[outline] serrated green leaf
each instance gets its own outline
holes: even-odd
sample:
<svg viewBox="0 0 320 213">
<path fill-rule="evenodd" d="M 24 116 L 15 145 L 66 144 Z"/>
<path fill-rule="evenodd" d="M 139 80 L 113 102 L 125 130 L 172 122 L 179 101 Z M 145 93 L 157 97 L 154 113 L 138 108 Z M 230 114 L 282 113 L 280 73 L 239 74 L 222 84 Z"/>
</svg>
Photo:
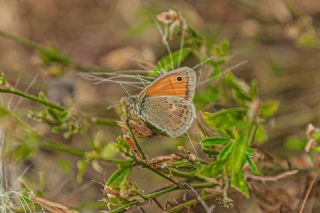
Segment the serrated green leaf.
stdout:
<svg viewBox="0 0 320 213">
<path fill-rule="evenodd" d="M 223 145 L 227 144 L 229 140 L 227 138 L 219 137 L 208 137 L 204 139 L 200 142 L 203 146 L 214 146 Z"/>
<path fill-rule="evenodd" d="M 267 101 L 262 104 L 260 111 L 260 116 L 263 118 L 269 118 L 273 116 L 277 111 L 279 107 L 280 103 L 279 101 L 271 100 L 272 101 Z"/>
<path fill-rule="evenodd" d="M 110 187 L 115 187 L 116 185 L 120 185 L 126 182 L 127 178 L 131 171 L 131 166 L 129 165 L 121 165 L 109 178 L 107 182 L 107 185 Z"/>
<path fill-rule="evenodd" d="M 190 55 L 191 51 L 192 50 L 188 48 L 185 48 L 178 50 L 171 53 L 171 55 L 164 56 L 157 64 L 154 69 L 151 73 L 151 76 L 155 76 L 164 72 L 169 71 L 177 67 L 184 59 Z"/>
</svg>

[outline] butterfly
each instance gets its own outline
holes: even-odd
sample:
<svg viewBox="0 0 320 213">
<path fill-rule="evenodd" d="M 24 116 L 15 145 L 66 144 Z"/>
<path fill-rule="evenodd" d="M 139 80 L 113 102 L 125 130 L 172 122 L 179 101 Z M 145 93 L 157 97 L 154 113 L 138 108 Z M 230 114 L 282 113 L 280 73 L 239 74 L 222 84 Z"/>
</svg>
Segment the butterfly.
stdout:
<svg viewBox="0 0 320 213">
<path fill-rule="evenodd" d="M 145 122 L 164 132 L 168 135 L 173 138 L 177 137 L 187 132 L 187 130 L 191 127 L 195 117 L 195 108 L 193 102 L 193 98 L 195 93 L 197 78 L 195 71 L 192 69 L 187 67 L 183 67 L 171 71 L 158 77 L 141 91 L 139 95 L 129 97 L 128 100 L 129 106 L 133 109 L 135 114 Z"/>
</svg>

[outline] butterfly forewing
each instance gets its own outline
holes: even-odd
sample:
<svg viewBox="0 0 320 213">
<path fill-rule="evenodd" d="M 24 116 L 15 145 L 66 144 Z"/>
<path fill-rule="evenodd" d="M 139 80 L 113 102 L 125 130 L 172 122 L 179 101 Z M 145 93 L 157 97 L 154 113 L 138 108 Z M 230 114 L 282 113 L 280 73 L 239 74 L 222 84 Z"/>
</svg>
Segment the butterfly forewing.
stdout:
<svg viewBox="0 0 320 213">
<path fill-rule="evenodd" d="M 146 97 L 141 104 L 141 115 L 143 119 L 152 125 L 161 130 L 165 132 L 171 137 L 176 137 L 181 135 L 185 133 L 191 126 L 193 122 L 195 111 L 193 104 L 189 101 L 181 97 L 169 96 L 157 96 L 155 97 Z"/>
<path fill-rule="evenodd" d="M 192 101 L 195 92 L 196 84 L 196 76 L 195 71 L 190 68 L 184 67 L 170 72 L 160 77 L 148 86 L 141 92 L 141 96 L 144 97 L 171 96 L 180 97 L 186 100 Z"/>
</svg>

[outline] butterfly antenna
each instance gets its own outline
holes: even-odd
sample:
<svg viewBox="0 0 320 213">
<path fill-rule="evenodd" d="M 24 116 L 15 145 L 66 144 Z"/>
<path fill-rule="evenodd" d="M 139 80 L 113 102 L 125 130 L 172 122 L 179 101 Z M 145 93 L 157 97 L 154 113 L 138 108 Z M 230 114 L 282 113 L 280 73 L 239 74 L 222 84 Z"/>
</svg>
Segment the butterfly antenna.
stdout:
<svg viewBox="0 0 320 213">
<path fill-rule="evenodd" d="M 198 152 L 197 152 L 194 144 L 188 132 L 186 132 L 186 134 L 193 149 L 196 156 L 199 157 Z"/>
<path fill-rule="evenodd" d="M 131 95 L 127 89 L 126 89 L 122 83 L 119 83 L 119 85 L 123 88 L 126 93 L 127 93 L 128 97 L 131 97 Z"/>
<path fill-rule="evenodd" d="M 201 75 L 203 70 L 203 66 L 201 64 L 200 68 L 199 77 L 198 75 L 197 81 L 197 85 L 199 85 L 201 79 Z"/>
<path fill-rule="evenodd" d="M 79 75 L 83 78 L 87 80 L 94 81 L 94 85 L 97 85 L 106 82 L 108 82 L 120 84 L 125 84 L 139 89 L 143 89 L 137 85 L 142 84 L 144 83 L 140 81 L 138 82 L 126 81 L 122 81 L 114 80 L 114 79 L 126 77 L 128 78 L 132 78 L 137 79 L 136 76 L 124 75 L 113 76 L 108 78 L 103 78 L 96 76 L 85 73 L 80 73 Z M 147 81 L 146 79 L 145 81 Z"/>
<path fill-rule="evenodd" d="M 195 70 L 204 64 L 212 59 L 217 59 L 217 57 L 215 56 L 211 56 L 203 60 L 199 63 L 193 67 L 191 68 Z"/>
<path fill-rule="evenodd" d="M 200 86 L 209 82 L 214 79 L 215 79 L 223 74 L 227 73 L 225 72 L 230 72 L 235 69 L 247 63 L 248 61 L 249 60 L 246 60 L 242 61 L 238 63 L 231 67 L 227 68 L 222 71 L 216 76 L 214 77 L 216 78 L 210 78 L 199 83 L 198 86 Z"/>
</svg>

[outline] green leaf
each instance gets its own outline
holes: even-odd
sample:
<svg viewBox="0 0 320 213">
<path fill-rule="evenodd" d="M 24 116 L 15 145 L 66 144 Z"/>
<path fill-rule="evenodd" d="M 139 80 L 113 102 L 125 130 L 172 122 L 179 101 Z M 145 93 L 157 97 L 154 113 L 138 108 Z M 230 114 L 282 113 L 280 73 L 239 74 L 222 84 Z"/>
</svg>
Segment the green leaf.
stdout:
<svg viewBox="0 0 320 213">
<path fill-rule="evenodd" d="M 288 150 L 299 151 L 300 151 L 304 150 L 307 142 L 305 139 L 295 138 L 291 138 L 287 139 L 287 140 L 285 145 Z"/>
<path fill-rule="evenodd" d="M 220 49 L 224 56 L 225 55 L 226 55 L 230 48 L 230 44 L 228 40 L 222 40 L 219 45 L 220 47 Z"/>
<path fill-rule="evenodd" d="M 204 112 L 202 115 L 204 121 L 211 129 L 220 133 L 227 136 L 230 136 L 230 132 L 232 132 L 235 127 L 240 127 L 244 126 L 244 118 L 245 118 L 247 114 L 247 110 L 243 108 L 233 108 L 229 109 L 224 109 L 214 113 Z"/>
<path fill-rule="evenodd" d="M 231 186 L 240 192 L 248 198 L 249 196 L 249 192 L 248 187 L 243 174 L 242 172 L 238 172 L 234 174 L 233 174 L 231 178 Z"/>
<path fill-rule="evenodd" d="M 121 165 L 109 178 L 107 182 L 107 185 L 111 187 L 115 187 L 117 185 L 121 185 L 125 183 L 131 171 L 131 166 L 129 165 Z"/>
<path fill-rule="evenodd" d="M 312 137 L 315 141 L 319 142 L 320 140 L 320 129 L 316 129 L 314 133 L 313 132 Z"/>
<path fill-rule="evenodd" d="M 230 153 L 232 149 L 233 145 L 233 143 L 230 143 L 223 148 L 225 149 L 222 149 L 219 155 L 218 159 L 222 160 L 226 160 Z"/>
<path fill-rule="evenodd" d="M 151 76 L 155 76 L 162 73 L 163 72 L 169 71 L 177 67 L 184 59 L 190 55 L 191 51 L 192 50 L 188 48 L 185 48 L 178 50 L 171 53 L 171 55 L 164 56 L 157 64 L 151 74 Z"/>
<path fill-rule="evenodd" d="M 115 157 L 119 152 L 119 145 L 114 143 L 110 143 L 105 145 L 104 146 L 101 151 L 100 153 L 100 157 L 105 160 L 109 160 Z"/>
<path fill-rule="evenodd" d="M 2 117 L 8 115 L 9 113 L 8 109 L 7 109 L 4 107 L 0 106 L 0 117 Z"/>
<path fill-rule="evenodd" d="M 48 113 L 52 116 L 52 118 L 58 121 L 59 119 L 58 112 L 59 114 L 59 112 L 51 108 L 47 108 Z"/>
<path fill-rule="evenodd" d="M 256 152 L 254 149 L 248 148 L 247 153 L 247 155 L 251 156 L 255 154 Z"/>
<path fill-rule="evenodd" d="M 196 106 L 197 109 L 200 110 L 207 106 L 208 105 L 212 105 L 217 101 L 219 97 L 219 93 L 217 89 L 213 87 L 209 86 L 208 87 L 205 92 L 197 92 L 194 98 L 194 102 Z"/>
<path fill-rule="evenodd" d="M 46 65 L 50 65 L 54 63 L 57 63 L 66 66 L 70 64 L 70 60 L 68 56 L 64 54 L 59 52 L 57 48 L 53 47 L 51 47 L 47 49 L 40 49 L 38 50 L 40 58 L 41 58 L 43 64 Z"/>
<path fill-rule="evenodd" d="M 255 137 L 256 141 L 261 144 L 262 143 L 266 142 L 268 138 L 265 128 L 263 125 L 264 124 L 259 123 L 261 124 L 258 124 Z"/>
<path fill-rule="evenodd" d="M 64 122 L 68 120 L 69 118 L 69 111 L 67 110 L 65 111 L 64 111 L 59 114 L 59 118 L 58 118 L 60 122 Z"/>
<path fill-rule="evenodd" d="M 71 164 L 70 160 L 64 159 L 59 159 L 58 163 L 63 170 L 68 173 L 70 172 L 72 168 L 72 164 Z"/>
<path fill-rule="evenodd" d="M 83 176 L 84 174 L 91 162 L 91 160 L 87 160 L 89 159 L 85 160 L 79 160 L 77 164 L 78 170 L 78 171 L 76 179 L 78 183 L 81 183 L 83 179 Z"/>
<path fill-rule="evenodd" d="M 248 145 L 249 145 L 248 141 L 247 141 L 250 137 L 254 129 L 253 129 L 252 125 L 247 125 L 242 128 L 240 132 L 239 130 L 239 135 L 235 137 L 235 141 L 232 148 L 227 164 L 227 171 L 232 173 L 231 174 L 231 186 L 238 190 L 239 191 L 243 194 L 248 197 L 249 195 L 248 187 L 243 174 L 243 168 L 247 160 L 248 162 L 249 160 L 249 164 L 257 173 L 258 169 L 257 168 L 251 160 L 248 154 Z"/>
<path fill-rule="evenodd" d="M 252 92 L 250 87 L 247 83 L 240 79 L 235 77 L 232 73 L 230 73 L 230 72 L 226 74 L 226 81 L 232 89 L 233 95 L 236 101 L 240 103 L 241 104 L 247 102 L 251 102 L 255 97 L 256 96 L 252 95 L 256 93 Z"/>
<path fill-rule="evenodd" d="M 254 162 L 247 153 L 246 158 L 246 159 L 253 173 L 257 175 L 261 175 L 261 173 L 257 167 Z"/>
<path fill-rule="evenodd" d="M 195 31 L 191 28 L 189 27 L 188 29 L 191 35 L 192 39 L 192 43 L 197 47 L 201 47 L 203 44 L 204 39 Z"/>
<path fill-rule="evenodd" d="M 224 145 L 228 143 L 228 139 L 227 138 L 219 137 L 208 137 L 204 139 L 200 142 L 203 146 L 213 146 Z"/>
<path fill-rule="evenodd" d="M 210 148 L 203 148 L 202 150 L 205 154 L 210 155 L 215 155 L 219 154 L 219 152 Z"/>
<path fill-rule="evenodd" d="M 215 177 L 223 174 L 223 172 L 225 165 L 225 161 L 223 160 L 218 160 L 211 163 L 206 166 L 205 166 L 198 171 L 197 175 L 201 177 Z"/>
<path fill-rule="evenodd" d="M 248 147 L 247 138 L 248 133 L 251 129 L 247 127 L 248 128 L 241 129 L 243 130 L 239 132 L 240 134 L 239 136 L 233 144 L 233 145 L 228 162 L 228 171 L 231 171 L 231 177 L 240 178 L 239 174 L 241 173 L 242 174 L 244 163 L 246 159 L 247 151 Z"/>
<path fill-rule="evenodd" d="M 273 116 L 277 111 L 279 107 L 280 103 L 279 101 L 271 100 L 272 101 L 267 101 L 262 104 L 260 111 L 260 117 L 265 118 L 269 118 Z"/>
</svg>

